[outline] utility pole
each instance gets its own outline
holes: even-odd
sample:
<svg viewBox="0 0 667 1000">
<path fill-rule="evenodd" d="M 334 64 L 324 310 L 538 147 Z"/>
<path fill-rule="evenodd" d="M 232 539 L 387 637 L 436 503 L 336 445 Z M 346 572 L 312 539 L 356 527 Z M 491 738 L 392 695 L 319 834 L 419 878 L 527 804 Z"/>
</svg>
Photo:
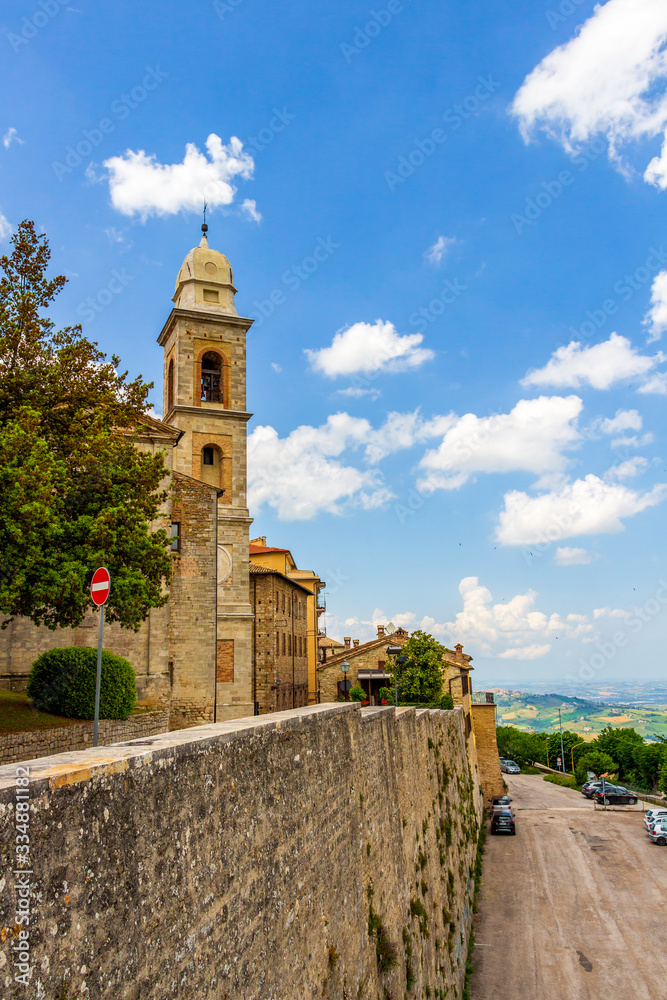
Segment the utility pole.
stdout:
<svg viewBox="0 0 667 1000">
<path fill-rule="evenodd" d="M 560 707 L 558 711 L 559 717 L 560 738 L 561 750 L 561 759 L 562 765 L 563 775 L 565 775 L 565 763 L 563 743 L 562 724 L 561 710 Z"/>
</svg>

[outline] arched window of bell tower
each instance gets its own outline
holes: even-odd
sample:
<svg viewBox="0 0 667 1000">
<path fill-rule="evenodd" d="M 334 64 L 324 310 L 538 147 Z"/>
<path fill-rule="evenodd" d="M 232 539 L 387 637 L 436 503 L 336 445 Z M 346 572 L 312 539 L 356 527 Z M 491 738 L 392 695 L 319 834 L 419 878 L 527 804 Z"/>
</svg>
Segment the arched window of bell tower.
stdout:
<svg viewBox="0 0 667 1000">
<path fill-rule="evenodd" d="M 173 406 L 174 402 L 174 360 L 171 358 L 168 365 L 167 386 L 167 412 Z"/>
<path fill-rule="evenodd" d="M 200 398 L 202 402 L 223 403 L 223 366 L 222 357 L 216 352 L 211 351 L 205 353 L 201 360 L 201 391 Z"/>
<path fill-rule="evenodd" d="M 217 488 L 222 488 L 223 457 L 220 448 L 216 445 L 205 445 L 201 451 L 201 468 L 200 477 L 201 481 Z"/>
</svg>

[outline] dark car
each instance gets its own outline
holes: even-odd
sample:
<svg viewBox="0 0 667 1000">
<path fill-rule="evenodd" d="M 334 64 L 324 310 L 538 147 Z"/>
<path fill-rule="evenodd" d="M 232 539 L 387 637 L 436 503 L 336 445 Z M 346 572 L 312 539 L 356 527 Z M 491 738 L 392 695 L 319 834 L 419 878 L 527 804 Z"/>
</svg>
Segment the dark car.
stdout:
<svg viewBox="0 0 667 1000">
<path fill-rule="evenodd" d="M 508 809 L 501 812 L 494 813 L 491 820 L 491 834 L 504 833 L 516 834 L 515 821 L 511 811 Z"/>
<path fill-rule="evenodd" d="M 595 791 L 593 798 L 597 804 L 635 804 L 638 800 L 636 794 L 631 792 L 622 786 L 615 786 L 606 784 L 604 790 L 601 788 Z"/>
</svg>

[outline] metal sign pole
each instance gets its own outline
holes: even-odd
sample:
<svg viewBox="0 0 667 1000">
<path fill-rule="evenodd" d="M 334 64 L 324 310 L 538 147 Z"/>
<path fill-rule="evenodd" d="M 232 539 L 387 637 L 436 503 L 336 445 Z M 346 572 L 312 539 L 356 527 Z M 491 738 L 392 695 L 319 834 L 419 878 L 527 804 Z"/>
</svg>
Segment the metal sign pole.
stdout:
<svg viewBox="0 0 667 1000">
<path fill-rule="evenodd" d="M 98 743 L 98 734 L 101 682 L 101 670 L 103 643 L 103 634 L 105 606 L 103 603 L 100 608 L 100 616 L 98 640 L 97 670 L 96 679 L 95 707 L 94 720 L 93 747 L 97 747 Z"/>
</svg>

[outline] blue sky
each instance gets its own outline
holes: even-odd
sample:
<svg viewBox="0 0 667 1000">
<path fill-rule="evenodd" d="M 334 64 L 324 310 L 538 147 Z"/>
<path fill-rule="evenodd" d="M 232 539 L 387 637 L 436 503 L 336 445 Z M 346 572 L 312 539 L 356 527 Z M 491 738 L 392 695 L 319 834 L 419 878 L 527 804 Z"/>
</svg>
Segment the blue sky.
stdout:
<svg viewBox="0 0 667 1000">
<path fill-rule="evenodd" d="M 329 634 L 369 638 L 378 622 L 425 628 L 450 645 L 460 640 L 475 659 L 475 686 L 544 681 L 556 686 L 663 677 L 667 630 L 665 368 L 660 352 L 667 324 L 666 8 L 657 0 L 514 3 L 383 0 L 374 6 L 343 0 L 335 5 L 239 0 L 182 4 L 6 3 L 1 16 L 0 202 L 2 247 L 19 219 L 32 217 L 51 239 L 54 267 L 71 279 L 53 314 L 59 324 L 82 321 L 85 333 L 155 384 L 154 404 L 161 411 L 161 352 L 154 342 L 168 314 L 179 264 L 199 235 L 201 201 L 209 199 L 210 244 L 231 258 L 240 313 L 256 319 L 247 343 L 252 529 L 328 580 Z"/>
</svg>

